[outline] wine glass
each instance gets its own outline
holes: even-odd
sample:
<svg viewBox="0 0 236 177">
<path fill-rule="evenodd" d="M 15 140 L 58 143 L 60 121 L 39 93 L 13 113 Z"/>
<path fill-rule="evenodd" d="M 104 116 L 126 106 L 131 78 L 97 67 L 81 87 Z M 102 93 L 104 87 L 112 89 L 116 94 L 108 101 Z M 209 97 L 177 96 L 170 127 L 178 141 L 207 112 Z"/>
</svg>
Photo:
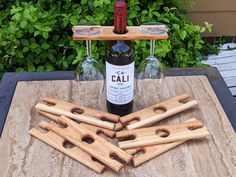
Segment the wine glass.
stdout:
<svg viewBox="0 0 236 177">
<path fill-rule="evenodd" d="M 103 91 L 104 87 L 104 73 L 102 67 L 99 63 L 98 61 L 97 61 L 92 57 L 91 40 L 86 40 L 86 45 L 87 55 L 85 59 L 80 63 L 76 69 L 75 75 L 76 74 L 75 80 L 78 81 L 99 81 L 99 93 L 100 95 Z M 86 24 L 82 24 L 84 25 L 79 25 L 72 28 L 73 32 L 78 35 L 83 36 L 95 36 L 100 34 L 101 32 L 102 34 L 103 29 L 100 25 Z"/>
<path fill-rule="evenodd" d="M 163 90 L 165 85 L 164 82 L 164 70 L 162 65 L 158 58 L 154 57 L 155 51 L 155 40 L 150 40 L 150 56 L 149 56 L 144 60 L 141 63 L 137 70 L 136 80 L 136 84 L 137 90 L 140 96 L 142 92 L 147 85 L 147 81 L 148 83 L 151 79 L 153 84 L 154 81 L 155 83 L 155 88 L 150 89 L 149 91 L 153 92 L 153 94 L 160 94 Z M 166 26 L 160 23 L 154 22 L 150 23 L 146 23 L 140 26 L 140 31 L 145 34 L 158 35 L 166 33 L 168 30 Z"/>
</svg>

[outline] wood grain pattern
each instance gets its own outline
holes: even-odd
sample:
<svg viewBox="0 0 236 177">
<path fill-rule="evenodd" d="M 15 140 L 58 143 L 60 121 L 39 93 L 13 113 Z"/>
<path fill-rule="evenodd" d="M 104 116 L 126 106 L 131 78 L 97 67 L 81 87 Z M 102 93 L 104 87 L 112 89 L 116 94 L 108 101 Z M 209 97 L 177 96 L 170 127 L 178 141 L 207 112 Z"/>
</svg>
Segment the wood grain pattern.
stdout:
<svg viewBox="0 0 236 177">
<path fill-rule="evenodd" d="M 113 26 L 103 26 L 103 31 L 101 34 L 94 36 L 81 36 L 77 34 L 74 33 L 73 35 L 73 39 L 77 41 L 82 40 L 161 40 L 168 39 L 168 34 L 166 33 L 158 35 L 150 35 L 140 32 L 140 27 L 138 26 L 133 26 L 127 27 L 128 32 L 125 34 L 120 35 L 113 32 L 114 28 Z"/>
<path fill-rule="evenodd" d="M 161 154 L 168 151 L 169 150 L 191 139 L 188 139 L 188 140 L 172 142 L 172 143 L 161 144 L 157 145 L 147 146 L 137 147 L 139 148 L 126 149 L 125 151 L 133 156 L 132 163 L 135 167 L 142 164 L 147 161 L 152 159 Z M 187 121 L 184 122 L 189 122 L 197 120 L 195 119 L 191 119 Z"/>
<path fill-rule="evenodd" d="M 118 172 L 123 168 L 123 164 L 122 164 L 118 161 L 114 159 L 112 159 L 112 155 L 114 155 L 118 157 L 125 162 L 128 163 L 130 162 L 132 157 L 124 151 L 119 148 L 111 143 L 102 138 L 95 133 L 91 131 L 83 126 L 64 116 L 59 116 L 58 120 L 61 124 L 65 126 L 66 127 L 61 127 L 52 123 L 48 123 L 44 121 L 40 122 L 39 126 L 50 131 L 52 131 L 64 138 L 81 149 L 94 157 L 99 160 L 103 163 L 117 172 Z M 87 139 L 88 141 L 84 140 Z"/>
<path fill-rule="evenodd" d="M 151 127 L 138 129 L 122 131 L 116 133 L 116 137 L 119 139 L 122 139 L 122 141 L 119 141 L 118 144 L 120 148 L 125 149 L 140 147 L 154 145 L 158 144 L 162 144 L 191 139 L 196 139 L 203 138 L 209 135 L 207 128 L 203 126 L 202 122 L 194 118 L 193 118 L 189 120 L 191 122 L 186 122 L 178 124 L 171 125 L 167 125 L 153 126 Z M 129 138 L 130 136 L 134 137 L 130 140 Z"/>
<path fill-rule="evenodd" d="M 48 97 L 44 97 L 43 100 L 46 104 L 39 103 L 35 106 L 36 110 L 39 110 L 47 112 L 58 115 L 63 115 L 79 121 L 83 122 L 102 127 L 112 130 L 115 128 L 115 123 L 118 123 L 119 119 L 119 116 L 103 112 L 88 108 L 62 100 L 57 99 Z"/>
<path fill-rule="evenodd" d="M 52 106 L 70 112 L 75 112 L 77 111 L 81 112 L 77 114 L 79 114 L 87 116 L 90 116 L 100 120 L 103 118 L 106 118 L 106 122 L 107 121 L 115 123 L 119 121 L 119 116 L 105 112 L 89 108 L 82 106 L 78 104 L 71 103 L 67 101 L 62 100 L 54 98 L 46 97 L 45 97 L 41 100 L 46 103 L 47 103 Z"/>
<path fill-rule="evenodd" d="M 136 112 L 120 118 L 121 123 L 125 124 L 129 124 L 125 127 L 127 127 L 127 129 L 133 129 L 150 126 L 160 121 L 173 115 L 191 108 L 197 105 L 199 103 L 195 100 L 189 100 L 190 96 L 187 94 L 183 94 L 173 98 L 169 99 L 157 104 L 153 105 L 149 107 Z M 135 122 L 134 123 L 131 121 L 135 120 Z"/>
<path fill-rule="evenodd" d="M 115 177 L 119 176 L 130 177 L 147 177 L 151 176 L 160 177 L 222 177 L 235 176 L 236 172 L 236 135 L 208 81 L 205 76 L 188 76 L 186 77 L 166 77 L 166 88 L 161 92 L 157 89 L 158 83 L 148 81 L 143 84 L 145 91 L 140 95 L 135 94 L 134 105 L 134 111 L 136 111 L 181 94 L 186 93 L 198 101 L 199 106 L 173 116 L 167 119 L 161 121 L 156 125 L 175 124 L 185 121 L 192 117 L 199 117 L 210 132 L 210 136 L 206 139 L 190 141 L 179 146 L 135 168 L 131 166 L 125 166 L 123 170 L 119 174 L 108 169 L 101 175 L 59 152 L 42 142 L 31 136 L 28 132 L 31 128 L 36 127 L 40 121 L 47 119 L 35 112 L 34 106 L 39 102 L 42 97 L 47 96 L 65 100 L 98 110 L 106 111 L 105 98 L 105 94 L 99 95 L 98 83 L 94 82 L 86 82 L 76 83 L 72 81 L 56 81 L 18 82 L 0 142 L 0 176 L 3 177 L 50 177 L 78 177 L 87 176 L 95 177 L 99 176 L 108 177 Z M 118 142 L 110 141 L 115 144 Z"/>
<path fill-rule="evenodd" d="M 78 114 L 74 114 L 70 112 L 54 107 L 49 106 L 39 103 L 34 107 L 38 110 L 44 111 L 47 112 L 58 115 L 66 116 L 72 119 L 83 122 L 94 125 L 100 126 L 104 128 L 106 128 L 112 130 L 114 129 L 115 125 L 114 123 L 106 122 L 90 117 Z"/>
<path fill-rule="evenodd" d="M 57 99 L 55 98 L 45 97 L 41 100 L 45 103 L 50 105 L 51 107 L 58 108 L 67 112 L 66 114 L 71 113 L 76 114 L 81 116 L 85 116 L 91 118 L 92 120 L 97 119 L 104 122 L 98 122 L 101 124 L 105 123 L 106 126 L 108 122 L 108 128 L 116 130 L 120 130 L 122 128 L 122 124 L 119 121 L 119 116 L 102 111 L 100 111 L 82 106 L 77 104 L 71 103 L 67 101 Z M 87 119 L 84 120 L 87 121 Z M 75 118 L 77 118 L 76 116 Z"/>
<path fill-rule="evenodd" d="M 61 152 L 73 158 L 79 162 L 85 165 L 90 168 L 99 173 L 101 173 L 104 171 L 105 167 L 103 164 L 92 159 L 92 156 L 82 150 L 76 146 L 69 148 L 64 147 L 63 144 L 66 140 L 60 136 L 55 133 L 51 131 L 46 132 L 42 132 L 36 129 L 37 128 L 33 128 L 30 130 L 30 134 L 37 138 Z"/>
<path fill-rule="evenodd" d="M 102 133 L 107 136 L 111 138 L 114 138 L 115 135 L 115 131 L 113 131 L 100 127 L 99 127 L 92 125 L 81 122 L 80 121 L 80 125 L 81 125 L 93 132 L 97 134 Z M 60 123 L 60 116 L 56 115 L 41 111 L 38 111 L 39 113 L 52 120 L 58 123 Z"/>
</svg>

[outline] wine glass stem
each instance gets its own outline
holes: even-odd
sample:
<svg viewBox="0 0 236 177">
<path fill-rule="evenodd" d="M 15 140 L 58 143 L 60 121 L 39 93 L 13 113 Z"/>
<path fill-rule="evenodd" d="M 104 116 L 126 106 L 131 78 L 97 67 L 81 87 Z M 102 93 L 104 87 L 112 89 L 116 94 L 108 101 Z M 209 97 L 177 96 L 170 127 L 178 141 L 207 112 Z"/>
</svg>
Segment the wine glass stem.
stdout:
<svg viewBox="0 0 236 177">
<path fill-rule="evenodd" d="M 92 56 L 91 44 L 91 40 L 86 40 L 87 56 L 87 57 L 91 58 Z"/>
<path fill-rule="evenodd" d="M 154 57 L 155 49 L 155 40 L 150 40 L 150 56 Z"/>
</svg>

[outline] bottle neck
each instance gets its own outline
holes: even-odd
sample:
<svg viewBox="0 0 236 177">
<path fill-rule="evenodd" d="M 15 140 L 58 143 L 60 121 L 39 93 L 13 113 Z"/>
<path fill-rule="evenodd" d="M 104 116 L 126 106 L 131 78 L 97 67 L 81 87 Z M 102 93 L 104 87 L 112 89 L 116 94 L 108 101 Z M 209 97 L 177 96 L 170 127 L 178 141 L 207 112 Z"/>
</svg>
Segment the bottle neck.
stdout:
<svg viewBox="0 0 236 177">
<path fill-rule="evenodd" d="M 127 33 L 126 25 L 127 21 L 126 17 L 127 15 L 127 11 L 126 6 L 127 8 L 126 2 L 117 1 L 116 3 L 115 1 L 114 8 L 114 33 L 119 34 L 123 34 Z"/>
</svg>

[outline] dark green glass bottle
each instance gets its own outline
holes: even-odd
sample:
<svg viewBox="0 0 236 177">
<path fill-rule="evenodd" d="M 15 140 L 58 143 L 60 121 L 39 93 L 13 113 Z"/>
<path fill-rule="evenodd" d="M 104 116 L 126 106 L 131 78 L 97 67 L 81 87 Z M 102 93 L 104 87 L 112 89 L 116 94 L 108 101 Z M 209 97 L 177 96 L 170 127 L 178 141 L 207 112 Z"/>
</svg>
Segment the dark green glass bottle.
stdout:
<svg viewBox="0 0 236 177">
<path fill-rule="evenodd" d="M 107 96 L 107 108 L 109 112 L 122 116 L 126 115 L 132 112 L 133 106 L 134 82 L 134 53 L 132 41 L 125 41 L 109 41 L 107 45 L 106 52 L 106 74 Z M 126 24 L 126 6 L 127 6 L 125 2 L 117 1 L 114 6 L 114 32 L 121 35 L 127 33 Z"/>
</svg>

